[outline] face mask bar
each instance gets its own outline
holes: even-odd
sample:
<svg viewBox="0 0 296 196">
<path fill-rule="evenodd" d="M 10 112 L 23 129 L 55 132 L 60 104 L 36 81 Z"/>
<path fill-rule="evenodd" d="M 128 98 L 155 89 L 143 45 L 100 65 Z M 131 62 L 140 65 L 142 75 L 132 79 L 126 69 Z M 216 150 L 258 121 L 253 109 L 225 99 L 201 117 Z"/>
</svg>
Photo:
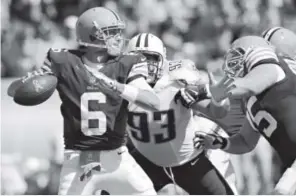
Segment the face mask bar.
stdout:
<svg viewBox="0 0 296 196">
<path fill-rule="evenodd" d="M 225 73 L 231 77 L 236 77 L 240 75 L 244 68 L 244 63 L 245 51 L 241 48 L 237 48 L 233 49 L 230 49 L 225 57 L 225 62 L 223 66 L 223 70 Z"/>
<path fill-rule="evenodd" d="M 154 52 L 146 51 L 138 51 L 140 52 L 147 58 L 148 68 L 148 73 L 151 78 L 153 78 L 154 81 L 160 78 L 162 74 L 162 62 L 163 64 L 162 56 L 159 54 Z"/>
</svg>

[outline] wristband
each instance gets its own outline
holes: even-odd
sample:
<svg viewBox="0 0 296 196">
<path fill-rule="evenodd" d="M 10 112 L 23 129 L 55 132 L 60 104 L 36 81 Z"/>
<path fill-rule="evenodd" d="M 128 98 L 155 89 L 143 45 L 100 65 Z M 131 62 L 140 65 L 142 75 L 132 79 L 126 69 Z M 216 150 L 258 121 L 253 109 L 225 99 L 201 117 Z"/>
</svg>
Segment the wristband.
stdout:
<svg viewBox="0 0 296 196">
<path fill-rule="evenodd" d="M 124 85 L 124 89 L 123 91 L 120 95 L 120 96 L 128 101 L 132 102 L 136 102 L 134 101 L 136 100 L 139 93 L 139 90 L 136 88 L 132 86 L 128 85 Z"/>
<path fill-rule="evenodd" d="M 226 138 L 222 137 L 222 145 L 220 149 L 225 150 L 227 150 L 229 147 L 229 140 Z"/>
</svg>

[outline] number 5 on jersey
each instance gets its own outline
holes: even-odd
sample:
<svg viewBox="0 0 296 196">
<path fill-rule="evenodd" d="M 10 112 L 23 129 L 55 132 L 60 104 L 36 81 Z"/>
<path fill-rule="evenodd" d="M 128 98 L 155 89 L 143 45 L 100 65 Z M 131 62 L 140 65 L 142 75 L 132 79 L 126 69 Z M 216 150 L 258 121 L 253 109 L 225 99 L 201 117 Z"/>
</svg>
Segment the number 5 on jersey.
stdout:
<svg viewBox="0 0 296 196">
<path fill-rule="evenodd" d="M 94 111 L 92 105 L 93 104 L 105 104 L 106 102 L 106 97 L 103 93 L 99 92 L 88 92 L 83 94 L 82 93 L 80 105 L 81 115 L 81 130 L 84 135 L 89 136 L 95 136 L 102 135 L 106 132 L 107 128 L 107 119 L 105 113 L 99 110 Z"/>
<path fill-rule="evenodd" d="M 262 110 L 259 102 L 255 96 L 251 96 L 253 97 L 250 97 L 248 102 L 247 105 L 247 118 L 251 126 L 256 130 L 265 134 L 267 136 L 265 137 L 270 137 L 277 128 L 277 122 L 271 114 L 264 110 Z"/>
</svg>

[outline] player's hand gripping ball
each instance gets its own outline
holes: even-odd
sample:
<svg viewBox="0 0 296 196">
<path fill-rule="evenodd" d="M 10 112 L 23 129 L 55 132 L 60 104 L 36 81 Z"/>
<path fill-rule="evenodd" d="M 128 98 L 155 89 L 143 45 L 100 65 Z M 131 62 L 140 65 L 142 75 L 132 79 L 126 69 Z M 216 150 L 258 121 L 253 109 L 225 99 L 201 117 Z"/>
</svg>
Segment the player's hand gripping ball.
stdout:
<svg viewBox="0 0 296 196">
<path fill-rule="evenodd" d="M 55 76 L 51 75 L 32 75 L 34 76 L 25 77 L 20 80 L 20 84 L 15 90 L 13 97 L 15 102 L 21 105 L 27 106 L 31 106 L 40 104 L 47 100 L 53 93 L 55 91 L 57 84 L 57 79 Z"/>
</svg>

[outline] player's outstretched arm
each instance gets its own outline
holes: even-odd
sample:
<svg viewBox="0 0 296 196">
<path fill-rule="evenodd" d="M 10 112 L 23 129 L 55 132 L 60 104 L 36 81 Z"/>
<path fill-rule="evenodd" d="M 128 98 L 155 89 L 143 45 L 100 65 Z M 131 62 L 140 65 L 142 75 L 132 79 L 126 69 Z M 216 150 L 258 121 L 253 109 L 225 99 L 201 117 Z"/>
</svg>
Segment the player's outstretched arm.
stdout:
<svg viewBox="0 0 296 196">
<path fill-rule="evenodd" d="M 155 93 L 154 91 L 146 81 L 144 77 L 139 78 L 132 81 L 128 84 L 125 84 L 117 83 L 117 87 L 119 92 L 122 97 L 130 102 L 131 102 L 151 110 L 159 110 L 160 106 L 160 101 L 158 97 Z"/>
<path fill-rule="evenodd" d="M 228 138 L 225 138 L 218 135 L 212 134 L 208 134 L 201 132 L 196 132 L 196 134 L 194 140 L 194 144 L 196 148 L 198 148 L 202 147 L 208 149 L 221 149 L 229 153 L 234 154 L 242 154 L 247 153 L 253 150 L 256 146 L 260 137 L 260 134 L 253 129 L 247 120 L 246 121 L 240 131 L 236 134 Z"/>
<path fill-rule="evenodd" d="M 185 107 L 190 108 L 199 113 L 202 113 L 207 116 L 214 119 L 221 118 L 225 117 L 230 109 L 230 103 L 227 97 L 228 88 L 223 88 L 225 84 L 232 82 L 232 79 L 225 77 L 218 83 L 214 80 L 213 75 L 209 73 L 210 84 L 202 84 L 195 86 L 189 86 L 180 90 L 176 96 L 175 101 L 179 99 L 181 100 L 181 102 Z"/>
<path fill-rule="evenodd" d="M 279 181 L 276 185 L 274 191 L 274 193 L 278 194 L 289 195 L 295 195 L 296 193 L 296 160 L 295 158 L 293 165 L 292 163 L 291 167 L 286 170 L 282 176 Z"/>
<path fill-rule="evenodd" d="M 193 105 L 193 109 L 197 110 L 195 111 L 200 111 L 211 118 L 221 118 L 225 117 L 228 113 L 230 109 L 230 102 L 227 96 L 228 96 L 228 88 L 223 88 L 224 85 L 227 85 L 233 81 L 231 78 L 226 77 L 226 76 L 222 78 L 220 82 L 217 82 L 214 78 L 213 74 L 209 72 L 208 73 L 209 81 L 209 85 L 206 85 L 206 91 L 208 95 L 211 99 L 208 99 L 202 100 Z"/>
<path fill-rule="evenodd" d="M 100 72 L 95 74 L 96 77 L 100 80 L 100 84 L 107 88 L 116 93 L 124 99 L 130 102 L 135 103 L 143 107 L 153 110 L 159 110 L 160 104 L 159 98 L 157 96 L 154 92 L 152 88 L 149 86 L 144 77 L 140 77 L 136 79 L 135 79 L 128 84 L 123 84 L 111 79 L 102 73 Z"/>
</svg>

